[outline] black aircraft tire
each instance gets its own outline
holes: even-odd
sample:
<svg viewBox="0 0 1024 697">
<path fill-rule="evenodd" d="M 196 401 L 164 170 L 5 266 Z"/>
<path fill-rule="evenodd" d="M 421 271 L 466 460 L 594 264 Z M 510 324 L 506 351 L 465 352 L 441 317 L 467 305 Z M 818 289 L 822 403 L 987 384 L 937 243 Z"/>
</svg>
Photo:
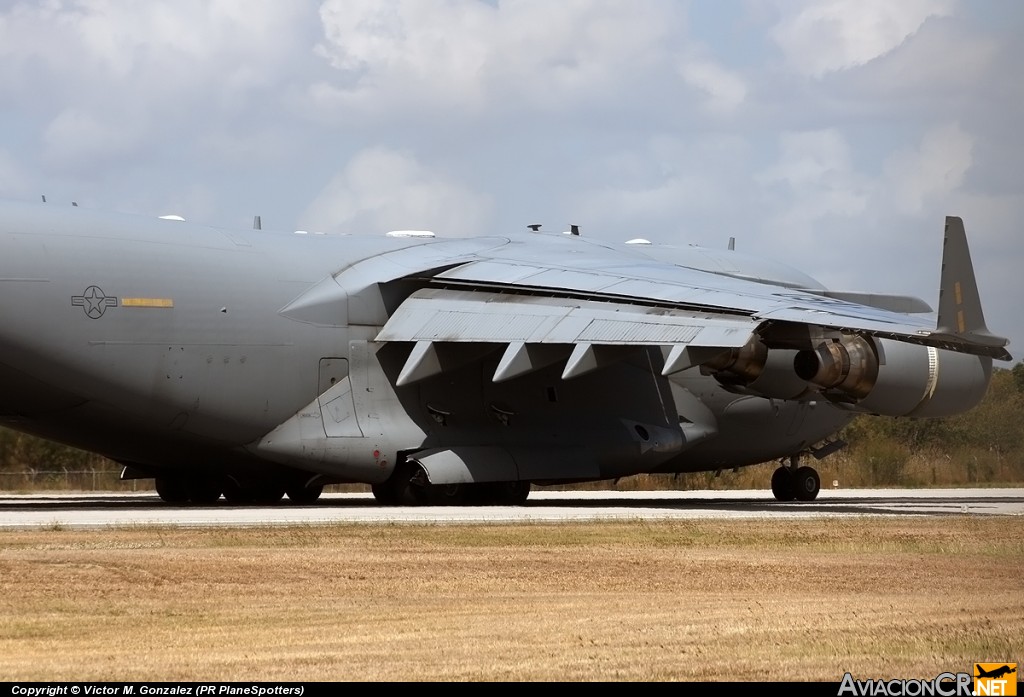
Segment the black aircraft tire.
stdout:
<svg viewBox="0 0 1024 697">
<path fill-rule="evenodd" d="M 323 485 L 319 485 L 307 486 L 299 484 L 287 488 L 286 491 L 289 501 L 295 504 L 311 504 L 317 502 L 323 491 Z"/>
<path fill-rule="evenodd" d="M 531 489 L 531 484 L 527 481 L 512 481 L 508 482 L 500 482 L 493 484 L 495 499 L 498 505 L 520 506 L 525 504 Z"/>
<path fill-rule="evenodd" d="M 820 478 L 816 470 L 811 467 L 804 466 L 797 469 L 793 478 L 793 490 L 797 499 L 801 501 L 813 501 L 817 496 L 820 490 Z"/>
<path fill-rule="evenodd" d="M 157 493 L 164 502 L 172 504 L 181 504 L 188 503 L 189 499 L 189 492 L 184 480 L 176 478 L 168 478 L 158 477 L 155 481 L 155 488 Z"/>
<path fill-rule="evenodd" d="M 527 481 L 509 481 L 505 482 L 491 482 L 468 485 L 464 504 L 476 506 L 517 506 L 524 505 L 530 493 L 531 483 Z"/>
<path fill-rule="evenodd" d="M 371 486 L 372 493 L 375 499 L 380 505 L 393 506 L 398 504 L 398 498 L 394 488 L 390 482 L 375 484 Z"/>
<path fill-rule="evenodd" d="M 216 503 L 221 497 L 221 486 L 215 480 L 198 478 L 185 481 L 185 486 L 190 502 L 199 505 L 211 505 Z"/>
<path fill-rule="evenodd" d="M 397 487 L 399 505 L 410 506 L 429 505 L 429 493 L 432 487 L 425 469 L 418 463 L 408 463 L 398 474 L 395 480 Z"/>
<path fill-rule="evenodd" d="M 254 484 L 251 488 L 251 494 L 253 502 L 257 504 L 268 505 L 279 503 L 283 498 L 285 494 L 285 488 L 281 483 L 267 481 Z"/>
<path fill-rule="evenodd" d="M 466 502 L 467 496 L 467 486 L 459 484 L 440 484 L 438 485 L 431 485 L 425 488 L 425 496 L 421 499 L 426 505 L 445 506 L 457 506 L 462 505 Z"/>
<path fill-rule="evenodd" d="M 791 471 L 783 466 L 779 466 L 772 475 L 771 484 L 771 489 L 776 499 L 780 501 L 792 501 L 795 497 L 793 476 Z"/>
<path fill-rule="evenodd" d="M 421 479 L 425 482 L 426 476 L 419 465 L 411 462 L 403 462 L 397 465 L 388 480 L 379 484 L 372 485 L 371 490 L 376 500 L 382 505 L 395 506 L 413 506 L 425 503 L 427 485 L 422 484 Z"/>
<path fill-rule="evenodd" d="M 232 479 L 228 479 L 223 486 L 223 494 L 227 503 L 231 505 L 244 505 L 253 503 L 253 498 L 251 490 L 240 485 Z"/>
</svg>

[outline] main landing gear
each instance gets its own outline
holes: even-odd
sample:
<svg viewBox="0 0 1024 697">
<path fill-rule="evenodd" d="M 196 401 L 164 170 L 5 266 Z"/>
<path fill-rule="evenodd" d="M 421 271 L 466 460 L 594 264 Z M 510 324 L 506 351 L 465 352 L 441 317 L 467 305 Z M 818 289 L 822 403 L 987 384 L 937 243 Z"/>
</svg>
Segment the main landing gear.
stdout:
<svg viewBox="0 0 1024 697">
<path fill-rule="evenodd" d="M 799 465 L 799 455 L 794 455 L 789 458 L 789 465 L 783 465 L 774 471 L 771 481 L 772 492 L 777 500 L 782 501 L 811 501 L 816 498 L 820 490 L 820 478 L 816 470 L 812 467 Z"/>
<path fill-rule="evenodd" d="M 446 506 L 469 505 L 506 505 L 517 506 L 524 505 L 530 493 L 531 483 L 526 481 L 454 484 L 431 484 L 424 468 L 414 461 L 405 461 L 396 467 L 395 471 L 387 481 L 373 486 L 372 492 L 377 502 L 383 505 L 397 505 L 410 506 L 423 505 Z"/>
<path fill-rule="evenodd" d="M 164 502 L 182 505 L 219 505 L 222 498 L 229 505 L 272 505 L 280 502 L 286 493 L 291 504 L 306 505 L 316 502 L 323 490 L 323 484 L 308 481 L 304 478 L 239 480 L 232 477 L 168 477 L 155 478 L 156 492 Z"/>
</svg>

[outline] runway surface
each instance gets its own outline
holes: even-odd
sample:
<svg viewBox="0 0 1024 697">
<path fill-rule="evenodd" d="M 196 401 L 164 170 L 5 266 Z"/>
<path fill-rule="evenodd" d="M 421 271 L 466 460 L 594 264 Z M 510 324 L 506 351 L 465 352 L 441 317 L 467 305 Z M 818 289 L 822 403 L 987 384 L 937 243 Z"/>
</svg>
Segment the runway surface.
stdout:
<svg viewBox="0 0 1024 697">
<path fill-rule="evenodd" d="M 327 494 L 316 505 L 291 505 L 286 501 L 276 506 L 174 506 L 165 504 L 153 493 L 106 493 L 23 495 L 0 495 L 0 528 L 84 528 L 138 526 L 247 526 L 348 523 L 377 524 L 439 524 L 571 522 L 575 521 L 788 518 L 817 518 L 863 516 L 1024 515 L 1024 488 L 1000 489 L 858 490 L 823 490 L 815 502 L 778 503 L 768 491 L 725 491 L 579 492 L 533 491 L 526 505 L 518 507 L 479 506 L 457 507 L 385 507 L 377 505 L 370 494 Z"/>
</svg>

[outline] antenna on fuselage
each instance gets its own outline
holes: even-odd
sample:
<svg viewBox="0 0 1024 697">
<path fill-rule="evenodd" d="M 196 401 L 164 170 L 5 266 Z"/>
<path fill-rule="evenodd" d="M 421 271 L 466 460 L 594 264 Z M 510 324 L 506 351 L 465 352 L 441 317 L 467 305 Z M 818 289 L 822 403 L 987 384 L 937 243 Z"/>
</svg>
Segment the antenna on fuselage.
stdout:
<svg viewBox="0 0 1024 697">
<path fill-rule="evenodd" d="M 256 230 L 261 230 L 261 216 L 257 215 L 255 217 L 254 215 L 253 225 L 253 229 Z"/>
<path fill-rule="evenodd" d="M 527 225 L 527 228 L 534 232 L 539 232 L 542 226 L 541 224 L 529 224 L 531 225 Z"/>
<path fill-rule="evenodd" d="M 728 243 L 728 250 L 730 251 L 734 251 L 735 249 L 735 237 L 730 237 Z"/>
<path fill-rule="evenodd" d="M 41 195 L 42 201 L 44 203 L 46 203 L 46 197 L 45 195 Z"/>
</svg>

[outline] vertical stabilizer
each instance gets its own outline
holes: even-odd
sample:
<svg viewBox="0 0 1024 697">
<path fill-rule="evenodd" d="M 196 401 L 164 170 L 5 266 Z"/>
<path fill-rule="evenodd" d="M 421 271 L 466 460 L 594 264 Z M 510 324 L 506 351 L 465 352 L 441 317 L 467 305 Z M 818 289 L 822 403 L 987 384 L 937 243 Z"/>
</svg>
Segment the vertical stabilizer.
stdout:
<svg viewBox="0 0 1024 697">
<path fill-rule="evenodd" d="M 946 216 L 936 334 L 952 337 L 960 342 L 978 344 L 996 349 L 1007 346 L 1007 339 L 993 335 L 986 326 L 970 252 L 962 219 L 954 216 Z M 1004 349 L 1001 353 L 1008 359 L 1009 355 Z M 1003 358 L 998 351 L 992 357 Z"/>
</svg>

